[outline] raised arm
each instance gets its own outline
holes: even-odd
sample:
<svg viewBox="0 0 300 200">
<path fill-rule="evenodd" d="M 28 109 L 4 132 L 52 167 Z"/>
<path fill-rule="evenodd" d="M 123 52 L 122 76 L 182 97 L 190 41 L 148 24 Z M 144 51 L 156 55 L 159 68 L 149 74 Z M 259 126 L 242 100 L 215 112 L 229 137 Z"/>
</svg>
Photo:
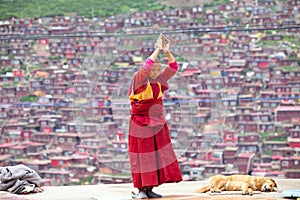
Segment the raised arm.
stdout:
<svg viewBox="0 0 300 200">
<path fill-rule="evenodd" d="M 149 60 L 150 59 L 153 61 L 155 61 L 157 58 L 160 52 L 160 49 L 158 48 L 156 48 L 153 53 L 149 56 Z"/>
<path fill-rule="evenodd" d="M 135 90 L 144 85 L 146 81 L 156 60 L 160 52 L 160 49 L 156 48 L 150 56 L 148 57 L 143 66 L 134 76 L 134 88 Z"/>
<path fill-rule="evenodd" d="M 178 64 L 172 53 L 168 50 L 169 51 L 164 51 L 168 59 L 168 67 L 166 67 L 164 71 L 162 73 L 163 76 L 166 80 L 167 81 L 173 76 L 175 75 L 178 69 Z"/>
<path fill-rule="evenodd" d="M 165 53 L 168 59 L 169 63 L 174 63 L 176 61 L 172 53 L 168 50 L 169 51 L 165 51 Z"/>
</svg>

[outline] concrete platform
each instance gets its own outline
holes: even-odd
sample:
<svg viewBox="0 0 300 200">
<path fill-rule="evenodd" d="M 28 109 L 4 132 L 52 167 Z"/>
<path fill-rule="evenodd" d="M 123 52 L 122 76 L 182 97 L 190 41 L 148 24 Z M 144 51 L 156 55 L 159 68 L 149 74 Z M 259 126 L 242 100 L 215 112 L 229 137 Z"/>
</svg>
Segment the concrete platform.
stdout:
<svg viewBox="0 0 300 200">
<path fill-rule="evenodd" d="M 0 192 L 0 199 L 11 200 L 126 200 L 131 199 L 131 191 L 136 192 L 136 189 L 130 184 L 102 184 L 100 185 L 70 186 L 58 186 L 44 187 L 44 192 L 26 195 L 15 195 L 4 192 Z M 201 186 L 207 183 L 207 180 L 164 184 L 154 189 L 158 193 L 164 195 L 164 200 L 202 200 L 206 199 L 219 200 L 227 200 L 231 199 L 238 200 L 246 200 L 250 199 L 261 200 L 269 200 L 286 199 L 280 195 L 283 190 L 295 190 L 300 189 L 300 179 L 275 179 L 278 185 L 279 191 L 268 193 L 254 192 L 253 196 L 244 196 L 239 192 L 224 192 L 220 194 L 216 194 L 212 195 L 195 193 L 195 190 Z"/>
</svg>

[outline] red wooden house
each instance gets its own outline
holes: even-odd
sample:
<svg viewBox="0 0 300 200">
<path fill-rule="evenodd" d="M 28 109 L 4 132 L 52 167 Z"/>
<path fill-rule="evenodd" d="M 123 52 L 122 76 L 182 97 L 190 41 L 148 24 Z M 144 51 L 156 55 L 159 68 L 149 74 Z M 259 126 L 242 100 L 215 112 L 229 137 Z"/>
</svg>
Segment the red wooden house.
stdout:
<svg viewBox="0 0 300 200">
<path fill-rule="evenodd" d="M 300 178 L 300 170 L 298 169 L 288 169 L 286 170 L 285 171 L 285 177 L 288 178 L 293 179 L 291 178 L 298 179 Z"/>
<path fill-rule="evenodd" d="M 235 130 L 224 130 L 223 133 L 223 141 L 226 143 L 236 143 L 237 141 L 237 134 Z"/>
<path fill-rule="evenodd" d="M 13 104 L 17 102 L 19 102 L 20 98 L 16 96 L 3 96 L 1 97 L 0 98 L 0 103 L 5 104 Z M 2 115 L 5 116 L 6 119 L 9 115 L 7 114 L 9 113 L 4 112 L 3 111 Z M 6 110 L 8 110 L 7 108 Z M 0 115 L 1 116 L 1 113 Z"/>
<path fill-rule="evenodd" d="M 280 142 L 282 141 L 263 141 L 262 144 L 262 149 L 265 151 L 270 151 L 275 148 L 282 148 L 290 146 L 288 145 L 290 144 L 286 141 Z"/>
<path fill-rule="evenodd" d="M 289 146 L 293 148 L 299 148 L 300 146 L 300 129 L 290 129 L 289 132 L 289 137 L 287 139 L 289 143 Z"/>
<path fill-rule="evenodd" d="M 79 183 L 81 179 L 82 180 L 87 179 L 92 176 L 95 172 L 96 168 L 93 166 L 85 164 L 81 164 L 75 163 L 70 165 L 69 164 L 68 168 L 71 172 L 72 176 L 72 182 L 76 182 Z"/>
<path fill-rule="evenodd" d="M 70 170 L 62 169 L 48 168 L 50 169 L 43 170 L 39 170 L 39 175 L 42 177 L 47 179 L 51 179 L 51 185 L 63 185 L 70 184 L 71 182 L 71 172 Z"/>
<path fill-rule="evenodd" d="M 195 7 L 191 7 L 189 10 L 189 15 L 190 13 L 192 17 L 195 18 L 199 18 L 203 17 L 204 11 L 204 10 L 203 6 L 193 6 Z"/>
<path fill-rule="evenodd" d="M 290 147 L 279 147 L 277 148 L 272 148 L 272 154 L 271 152 L 272 157 L 290 157 L 296 155 L 296 153 L 295 149 L 294 149 Z"/>
<path fill-rule="evenodd" d="M 12 155 L 13 158 L 15 159 L 22 158 L 26 157 L 27 153 L 27 149 L 26 151 L 27 146 L 25 145 L 16 145 L 9 148 L 9 154 Z"/>
<path fill-rule="evenodd" d="M 95 123 L 74 123 L 70 122 L 69 124 L 68 122 L 66 128 L 67 132 L 78 133 L 96 133 L 97 131 L 97 126 L 99 126 Z"/>
<path fill-rule="evenodd" d="M 223 152 L 224 165 L 225 164 L 235 164 L 237 163 L 237 159 L 238 147 L 226 147 Z"/>
<path fill-rule="evenodd" d="M 300 157 L 298 156 L 293 156 L 291 157 L 282 157 L 280 160 L 280 169 L 283 170 L 299 170 L 300 164 Z M 300 173 L 297 174 L 298 178 L 300 177 Z"/>
<path fill-rule="evenodd" d="M 255 156 L 255 153 L 240 153 L 239 155 L 238 153 L 237 163 L 237 165 L 236 163 L 239 173 L 243 174 L 247 174 L 249 173 L 251 169 L 253 164 L 253 160 Z"/>
<path fill-rule="evenodd" d="M 37 158 L 35 159 L 42 159 L 42 151 L 45 149 L 46 149 L 46 143 L 42 143 L 29 141 L 24 141 L 26 142 L 21 142 L 23 143 L 21 144 L 26 146 L 26 152 L 29 157 L 30 157 L 32 156 L 34 159 L 35 155 L 36 154 L 37 154 Z M 41 157 L 39 157 L 40 155 Z"/>
<path fill-rule="evenodd" d="M 272 18 L 268 16 L 261 16 L 257 17 L 259 16 L 255 16 L 250 19 L 251 24 L 260 25 L 266 24 L 270 24 L 272 22 Z"/>
<path fill-rule="evenodd" d="M 10 154 L 10 148 L 11 148 L 17 145 L 16 143 L 2 143 L 4 144 L 0 144 L 0 154 L 2 155 L 6 155 Z"/>
<path fill-rule="evenodd" d="M 10 160 L 12 156 L 13 155 L 7 154 L 1 154 L 0 157 L 0 166 L 9 166 L 10 164 Z M 1 152 L 1 148 L 0 150 Z"/>
<path fill-rule="evenodd" d="M 204 170 L 206 178 L 207 177 L 209 177 L 213 175 L 221 174 L 226 171 L 226 165 L 222 165 L 212 164 L 210 165 L 206 165 L 204 166 L 205 170 Z"/>
<path fill-rule="evenodd" d="M 81 139 L 81 144 L 76 146 L 78 147 L 77 148 L 78 152 L 83 154 L 87 153 L 94 156 L 95 158 L 98 154 L 102 154 L 107 153 L 107 148 L 111 146 L 112 145 L 108 144 L 107 139 L 83 139 L 82 141 Z"/>
<path fill-rule="evenodd" d="M 24 160 L 22 163 L 32 169 L 36 170 L 38 172 L 41 170 L 45 170 L 49 169 L 50 165 L 50 162 L 52 161 L 48 160 L 39 159 L 35 160 L 29 159 L 28 160 Z"/>
<path fill-rule="evenodd" d="M 75 151 L 76 149 L 76 145 L 79 145 L 81 140 L 87 138 L 92 138 L 96 135 L 94 134 L 80 134 L 80 135 L 76 133 L 62 133 L 58 134 L 55 141 L 58 147 L 62 148 L 63 151 Z"/>
<path fill-rule="evenodd" d="M 280 106 L 275 109 L 276 114 L 276 121 L 279 122 L 290 121 L 293 119 L 291 118 L 296 118 L 300 116 L 300 106 Z"/>
<path fill-rule="evenodd" d="M 300 4 L 299 0 L 288 0 L 287 3 L 287 5 L 292 7 L 300 5 Z"/>
<path fill-rule="evenodd" d="M 31 141 L 39 143 L 45 143 L 50 145 L 54 143 L 56 138 L 56 135 L 53 133 L 48 133 L 36 132 L 31 135 Z"/>
</svg>

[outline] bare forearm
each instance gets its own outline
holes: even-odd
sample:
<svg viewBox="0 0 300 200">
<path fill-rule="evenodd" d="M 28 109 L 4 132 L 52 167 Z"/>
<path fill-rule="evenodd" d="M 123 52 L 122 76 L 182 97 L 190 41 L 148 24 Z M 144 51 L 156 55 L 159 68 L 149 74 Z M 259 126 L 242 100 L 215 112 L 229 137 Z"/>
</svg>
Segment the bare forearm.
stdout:
<svg viewBox="0 0 300 200">
<path fill-rule="evenodd" d="M 168 52 L 165 52 L 168 59 L 169 63 L 174 63 L 176 60 L 173 55 L 170 51 L 166 51 Z"/>
<path fill-rule="evenodd" d="M 154 52 L 151 54 L 149 58 L 154 61 L 156 60 L 160 52 L 160 49 L 156 48 Z"/>
</svg>

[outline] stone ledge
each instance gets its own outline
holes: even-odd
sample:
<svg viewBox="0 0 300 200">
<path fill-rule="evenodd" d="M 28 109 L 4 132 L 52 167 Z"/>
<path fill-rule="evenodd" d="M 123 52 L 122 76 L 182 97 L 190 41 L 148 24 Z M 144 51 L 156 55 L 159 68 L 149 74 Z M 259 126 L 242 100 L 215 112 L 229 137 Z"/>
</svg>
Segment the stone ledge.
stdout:
<svg viewBox="0 0 300 200">
<path fill-rule="evenodd" d="M 26 195 L 19 195 L 9 194 L 5 192 L 0 192 L 0 199 L 11 200 L 126 200 L 131 199 L 131 191 L 137 191 L 131 184 L 111 184 L 91 185 L 69 186 L 48 186 L 44 187 L 44 192 Z M 165 196 L 163 199 L 184 200 L 201 200 L 205 199 L 222 200 L 227 200 L 231 199 L 238 200 L 246 200 L 251 199 L 260 200 L 269 200 L 286 199 L 281 196 L 281 192 L 284 190 L 295 190 L 300 188 L 300 179 L 275 179 L 278 185 L 279 191 L 268 193 L 256 192 L 251 196 L 244 196 L 237 192 L 224 192 L 220 194 L 216 194 L 212 195 L 195 193 L 195 190 L 206 183 L 207 183 L 207 180 L 201 181 L 194 181 L 164 184 L 156 188 L 155 191 Z"/>
</svg>

